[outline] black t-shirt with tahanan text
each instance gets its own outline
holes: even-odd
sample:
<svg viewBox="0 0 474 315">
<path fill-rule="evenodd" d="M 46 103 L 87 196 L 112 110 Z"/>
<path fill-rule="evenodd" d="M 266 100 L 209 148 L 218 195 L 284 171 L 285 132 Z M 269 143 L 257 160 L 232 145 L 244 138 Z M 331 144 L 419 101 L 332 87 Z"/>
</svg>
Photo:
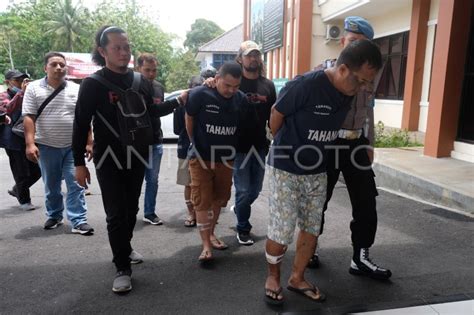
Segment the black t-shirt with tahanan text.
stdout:
<svg viewBox="0 0 474 315">
<path fill-rule="evenodd" d="M 275 109 L 285 116 L 283 125 L 277 133 L 270 149 L 268 164 L 274 167 L 296 175 L 318 174 L 326 171 L 326 161 L 328 146 L 337 138 L 339 130 L 349 109 L 352 98 L 341 93 L 332 85 L 324 70 L 309 72 L 288 82 L 281 91 L 275 105 Z"/>
</svg>

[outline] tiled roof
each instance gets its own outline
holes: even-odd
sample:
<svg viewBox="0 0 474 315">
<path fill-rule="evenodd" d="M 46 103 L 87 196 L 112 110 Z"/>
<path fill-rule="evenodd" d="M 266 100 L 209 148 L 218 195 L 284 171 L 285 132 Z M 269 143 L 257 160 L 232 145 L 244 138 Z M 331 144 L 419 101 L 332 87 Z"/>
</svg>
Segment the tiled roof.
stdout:
<svg viewBox="0 0 474 315">
<path fill-rule="evenodd" d="M 240 47 L 240 45 L 243 40 L 243 23 L 237 26 L 217 37 L 203 45 L 198 49 L 198 52 L 206 52 L 237 53 Z"/>
</svg>

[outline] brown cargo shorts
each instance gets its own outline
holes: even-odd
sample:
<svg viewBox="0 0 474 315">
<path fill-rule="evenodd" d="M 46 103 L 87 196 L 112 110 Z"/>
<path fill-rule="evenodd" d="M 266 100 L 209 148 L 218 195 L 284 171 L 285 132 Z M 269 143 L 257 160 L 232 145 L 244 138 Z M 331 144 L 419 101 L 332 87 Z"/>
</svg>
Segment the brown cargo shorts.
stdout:
<svg viewBox="0 0 474 315">
<path fill-rule="evenodd" d="M 232 177 L 233 171 L 231 162 L 226 165 L 222 163 L 205 161 L 197 159 L 191 159 L 189 162 L 189 166 L 191 177 L 191 200 L 196 211 L 208 211 L 214 208 L 221 207 L 226 207 L 228 201 L 231 195 Z"/>
</svg>

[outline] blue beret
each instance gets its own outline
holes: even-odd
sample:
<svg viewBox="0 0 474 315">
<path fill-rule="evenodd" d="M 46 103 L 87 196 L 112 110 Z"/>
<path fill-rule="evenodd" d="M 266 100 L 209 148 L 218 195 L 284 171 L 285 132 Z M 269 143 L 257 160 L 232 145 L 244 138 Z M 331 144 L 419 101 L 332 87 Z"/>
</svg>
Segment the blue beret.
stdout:
<svg viewBox="0 0 474 315">
<path fill-rule="evenodd" d="M 367 39 L 372 40 L 374 36 L 374 32 L 372 27 L 369 23 L 368 21 L 361 17 L 357 16 L 350 16 L 345 19 L 344 24 L 344 28 L 346 31 L 359 34 L 363 34 Z"/>
</svg>

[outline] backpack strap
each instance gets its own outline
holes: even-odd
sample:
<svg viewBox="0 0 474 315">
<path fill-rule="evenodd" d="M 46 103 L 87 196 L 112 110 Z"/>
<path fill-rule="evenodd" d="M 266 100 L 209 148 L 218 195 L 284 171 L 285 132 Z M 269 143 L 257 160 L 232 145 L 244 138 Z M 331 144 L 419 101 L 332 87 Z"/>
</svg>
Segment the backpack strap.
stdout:
<svg viewBox="0 0 474 315">
<path fill-rule="evenodd" d="M 125 91 L 116 85 L 107 80 L 102 76 L 101 76 L 96 73 L 92 73 L 89 77 L 99 82 L 107 87 L 113 91 L 120 94 L 124 93 Z M 132 88 L 134 91 L 138 92 L 141 81 L 141 74 L 137 72 L 134 72 L 133 80 L 131 89 Z"/>
<path fill-rule="evenodd" d="M 132 81 L 132 86 L 131 88 L 136 92 L 140 91 L 139 90 L 140 85 L 141 81 L 141 73 L 137 72 L 134 72 L 133 83 Z"/>
</svg>

